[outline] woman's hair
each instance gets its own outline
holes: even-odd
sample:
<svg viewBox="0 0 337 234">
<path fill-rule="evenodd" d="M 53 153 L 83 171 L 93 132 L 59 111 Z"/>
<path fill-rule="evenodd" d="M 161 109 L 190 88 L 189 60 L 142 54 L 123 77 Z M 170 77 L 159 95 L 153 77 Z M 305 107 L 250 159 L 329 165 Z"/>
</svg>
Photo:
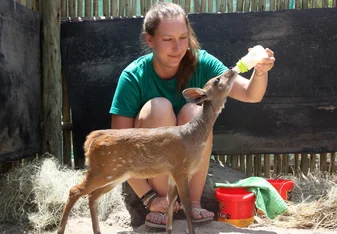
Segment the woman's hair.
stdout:
<svg viewBox="0 0 337 234">
<path fill-rule="evenodd" d="M 178 79 L 177 86 L 177 91 L 179 94 L 181 90 L 187 86 L 187 80 L 191 78 L 195 70 L 197 64 L 198 58 L 197 52 L 200 47 L 199 43 L 192 28 L 185 12 L 182 7 L 176 4 L 167 2 L 158 2 L 152 6 L 150 10 L 146 13 L 143 25 L 143 30 L 142 35 L 148 33 L 149 35 L 154 36 L 156 30 L 162 19 L 168 18 L 183 17 L 185 20 L 188 31 L 188 42 L 189 48 L 184 56 L 181 61 L 179 65 L 178 71 L 176 75 Z"/>
</svg>

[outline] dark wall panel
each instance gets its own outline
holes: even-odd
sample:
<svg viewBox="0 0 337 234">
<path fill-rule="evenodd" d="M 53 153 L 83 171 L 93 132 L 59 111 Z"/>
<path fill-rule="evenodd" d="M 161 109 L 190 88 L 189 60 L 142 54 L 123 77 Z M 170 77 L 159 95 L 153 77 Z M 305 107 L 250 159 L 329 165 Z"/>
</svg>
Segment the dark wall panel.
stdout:
<svg viewBox="0 0 337 234">
<path fill-rule="evenodd" d="M 220 116 L 215 126 L 214 151 L 221 153 L 254 153 L 327 152 L 337 150 L 337 68 L 336 64 L 337 48 L 336 44 L 337 38 L 337 9 L 309 9 L 271 12 L 256 12 L 213 15 L 192 15 L 191 19 L 194 23 L 196 33 L 204 48 L 212 52 L 226 64 L 232 66 L 240 57 L 246 53 L 246 48 L 258 44 L 271 48 L 274 52 L 277 60 L 273 69 L 269 75 L 269 83 L 265 97 L 261 103 L 255 104 L 242 103 L 230 100 L 226 106 L 226 110 Z"/>
<path fill-rule="evenodd" d="M 0 162 L 12 161 L 33 155 L 40 152 L 40 79 L 41 74 L 40 69 L 40 16 L 27 8 L 11 0 L 1 0 L 0 3 Z"/>
<path fill-rule="evenodd" d="M 273 69 L 269 74 L 269 82 L 267 92 L 262 102 L 257 104 L 243 103 L 230 99 L 215 124 L 214 153 L 235 154 L 266 153 L 324 152 L 337 150 L 337 68 L 336 64 L 337 48 L 336 44 L 337 34 L 337 9 L 307 9 L 269 12 L 217 14 L 193 14 L 189 16 L 203 49 L 207 50 L 229 66 L 233 66 L 240 57 L 246 54 L 249 47 L 260 44 L 273 50 L 277 60 Z M 133 60 L 144 53 L 140 45 L 139 36 L 143 19 L 138 17 L 129 19 L 114 19 L 97 21 L 67 22 L 62 23 L 62 47 L 63 67 L 68 84 L 73 118 L 75 149 L 79 154 L 83 154 L 82 148 L 85 137 L 92 130 L 110 127 L 110 114 L 108 113 L 120 72 Z M 245 77 L 249 78 L 251 73 L 246 73 Z"/>
</svg>

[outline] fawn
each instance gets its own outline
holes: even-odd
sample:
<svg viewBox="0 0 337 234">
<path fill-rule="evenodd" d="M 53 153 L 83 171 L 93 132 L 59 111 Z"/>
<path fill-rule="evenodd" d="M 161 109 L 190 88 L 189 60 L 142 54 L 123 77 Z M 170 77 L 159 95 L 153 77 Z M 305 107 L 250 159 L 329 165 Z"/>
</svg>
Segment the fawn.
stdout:
<svg viewBox="0 0 337 234">
<path fill-rule="evenodd" d="M 135 128 L 115 130 L 111 129 L 94 131 L 89 134 L 84 144 L 84 149 L 87 162 L 87 170 L 82 182 L 70 189 L 68 200 L 65 205 L 57 234 L 64 234 L 69 213 L 76 202 L 83 195 L 89 194 L 89 205 L 94 233 L 99 234 L 100 232 L 97 210 L 97 205 L 99 197 L 113 189 L 116 185 L 124 182 L 131 177 L 136 178 L 148 178 L 162 174 L 169 174 L 168 200 L 169 198 L 168 221 L 166 228 L 167 233 L 172 233 L 172 227 L 174 204 L 179 194 L 186 215 L 189 233 L 194 234 L 191 213 L 191 205 L 188 182 L 190 178 L 198 167 L 202 159 L 202 149 L 219 114 L 224 107 L 228 95 L 238 74 L 234 70 L 229 69 L 222 74 L 209 80 L 203 88 L 188 88 L 183 91 L 183 95 L 188 102 L 202 105 L 202 111 L 185 125 L 154 128 Z"/>
</svg>

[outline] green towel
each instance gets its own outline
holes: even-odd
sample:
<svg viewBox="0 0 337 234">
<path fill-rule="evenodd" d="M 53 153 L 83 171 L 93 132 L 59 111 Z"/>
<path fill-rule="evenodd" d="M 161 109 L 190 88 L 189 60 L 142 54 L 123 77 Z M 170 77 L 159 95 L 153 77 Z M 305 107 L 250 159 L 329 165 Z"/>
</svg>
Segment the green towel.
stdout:
<svg viewBox="0 0 337 234">
<path fill-rule="evenodd" d="M 244 187 L 248 191 L 254 193 L 256 198 L 255 204 L 257 208 L 261 210 L 266 214 L 268 218 L 273 219 L 284 212 L 287 208 L 287 205 L 283 199 L 277 191 L 266 179 L 259 177 L 248 177 L 250 178 L 243 179 L 231 184 L 225 183 L 214 183 L 214 187 L 217 188 L 224 187 L 222 188 L 229 187 Z"/>
</svg>

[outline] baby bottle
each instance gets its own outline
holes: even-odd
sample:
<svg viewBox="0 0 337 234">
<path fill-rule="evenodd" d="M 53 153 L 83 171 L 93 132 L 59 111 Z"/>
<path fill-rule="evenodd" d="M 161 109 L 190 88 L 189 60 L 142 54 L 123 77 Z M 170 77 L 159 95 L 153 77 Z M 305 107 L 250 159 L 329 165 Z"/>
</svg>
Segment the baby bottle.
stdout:
<svg viewBox="0 0 337 234">
<path fill-rule="evenodd" d="M 268 55 L 265 50 L 261 45 L 255 45 L 248 53 L 248 54 L 243 57 L 237 62 L 235 67 L 232 69 L 239 73 L 243 73 L 248 71 L 252 68 L 264 58 L 268 58 Z"/>
</svg>

